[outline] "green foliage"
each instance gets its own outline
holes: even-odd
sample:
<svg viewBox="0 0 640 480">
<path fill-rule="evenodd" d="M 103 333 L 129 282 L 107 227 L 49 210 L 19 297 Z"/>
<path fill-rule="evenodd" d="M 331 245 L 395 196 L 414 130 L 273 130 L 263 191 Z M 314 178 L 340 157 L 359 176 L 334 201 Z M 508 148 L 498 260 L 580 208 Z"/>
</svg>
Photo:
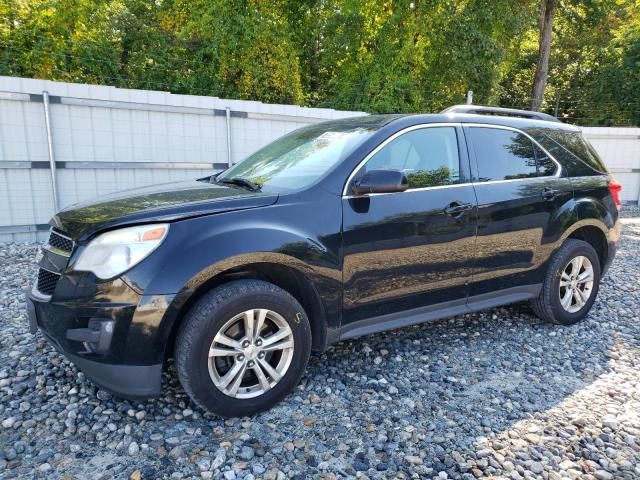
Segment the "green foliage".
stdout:
<svg viewBox="0 0 640 480">
<path fill-rule="evenodd" d="M 160 90 L 184 93 L 379 112 L 433 112 L 451 104 L 463 102 L 467 89 L 473 89 L 475 103 L 528 107 L 537 53 L 537 0 L 0 0 L 0 74 Z M 554 25 L 549 79 L 543 108 L 577 124 L 626 125 L 640 124 L 640 0 L 560 0 Z"/>
<path fill-rule="evenodd" d="M 188 55 L 193 55 L 199 62 L 190 66 L 189 71 L 194 73 L 195 86 L 208 85 L 215 95 L 232 98 L 259 100 L 267 102 L 298 103 L 302 101 L 302 92 L 299 63 L 281 3 L 258 0 L 206 0 L 192 1 L 186 0 L 179 7 L 185 21 L 178 28 L 176 34 L 189 48 Z"/>
<path fill-rule="evenodd" d="M 563 118 L 568 122 L 584 125 L 639 125 L 640 105 L 638 50 L 640 17 L 640 2 L 636 0 L 586 0 L 576 1 L 564 0 L 559 3 L 554 24 L 548 83 L 542 110 Z M 500 84 L 499 103 L 505 106 L 528 107 L 538 46 L 535 31 L 531 31 L 521 39 L 519 53 Z"/>
<path fill-rule="evenodd" d="M 459 174 L 446 166 L 442 166 L 432 170 L 419 170 L 415 172 L 411 172 L 407 174 L 408 183 L 410 188 L 423 188 L 427 187 L 449 185 L 458 183 L 459 179 Z"/>
</svg>

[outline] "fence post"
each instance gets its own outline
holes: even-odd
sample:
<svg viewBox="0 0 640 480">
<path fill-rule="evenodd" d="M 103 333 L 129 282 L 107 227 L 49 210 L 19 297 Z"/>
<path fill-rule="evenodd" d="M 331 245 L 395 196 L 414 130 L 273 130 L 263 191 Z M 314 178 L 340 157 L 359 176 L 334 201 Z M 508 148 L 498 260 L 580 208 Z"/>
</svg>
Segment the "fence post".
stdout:
<svg viewBox="0 0 640 480">
<path fill-rule="evenodd" d="M 232 161 L 231 138 L 231 112 L 230 107 L 225 107 L 226 119 L 226 124 L 227 146 L 227 152 L 228 166 L 231 167 L 232 165 Z"/>
<path fill-rule="evenodd" d="M 473 92 L 472 90 L 468 90 L 466 100 L 466 104 L 470 105 L 473 104 Z"/>
<path fill-rule="evenodd" d="M 44 90 L 42 93 L 47 139 L 49 161 L 50 167 L 53 203 L 54 211 L 56 214 L 58 211 L 58 198 L 57 189 L 56 170 L 56 166 L 53 149 L 50 114 L 49 107 L 49 96 L 48 91 Z"/>
</svg>

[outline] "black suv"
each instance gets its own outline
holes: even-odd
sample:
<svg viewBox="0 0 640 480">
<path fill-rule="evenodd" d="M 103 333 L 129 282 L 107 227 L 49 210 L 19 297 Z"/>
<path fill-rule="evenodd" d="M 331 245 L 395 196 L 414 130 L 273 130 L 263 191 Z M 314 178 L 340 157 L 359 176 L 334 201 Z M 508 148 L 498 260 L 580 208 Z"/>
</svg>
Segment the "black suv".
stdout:
<svg viewBox="0 0 640 480">
<path fill-rule="evenodd" d="M 316 124 L 294 131 L 219 174 L 197 180 L 143 188 L 72 206 L 53 217 L 49 242 L 42 248 L 38 277 L 27 301 L 32 332 L 38 329 L 95 382 L 118 395 L 135 398 L 160 394 L 162 366 L 173 356 L 180 382 L 192 399 L 204 409 L 224 415 L 245 415 L 269 408 L 289 393 L 302 376 L 312 349 L 322 350 L 340 340 L 529 299 L 535 312 L 546 321 L 568 325 L 583 319 L 595 301 L 601 277 L 613 259 L 619 235 L 620 185 L 608 175 L 598 155 L 576 128 L 539 113 L 467 105 L 454 107 L 433 115 L 374 115 Z"/>
</svg>

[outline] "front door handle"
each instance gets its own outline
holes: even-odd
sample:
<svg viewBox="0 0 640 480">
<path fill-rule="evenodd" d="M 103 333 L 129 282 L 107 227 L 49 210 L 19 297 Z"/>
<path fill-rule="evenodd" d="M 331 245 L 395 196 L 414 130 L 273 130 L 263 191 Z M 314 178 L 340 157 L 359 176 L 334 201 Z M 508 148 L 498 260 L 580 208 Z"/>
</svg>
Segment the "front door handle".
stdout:
<svg viewBox="0 0 640 480">
<path fill-rule="evenodd" d="M 473 205 L 469 203 L 464 203 L 455 201 L 452 202 L 444 208 L 444 213 L 448 215 L 456 217 L 461 216 L 464 212 L 473 208 Z"/>
<path fill-rule="evenodd" d="M 546 200 L 551 200 L 555 198 L 559 193 L 559 190 L 552 189 L 552 188 L 547 187 L 542 190 L 542 197 Z"/>
</svg>

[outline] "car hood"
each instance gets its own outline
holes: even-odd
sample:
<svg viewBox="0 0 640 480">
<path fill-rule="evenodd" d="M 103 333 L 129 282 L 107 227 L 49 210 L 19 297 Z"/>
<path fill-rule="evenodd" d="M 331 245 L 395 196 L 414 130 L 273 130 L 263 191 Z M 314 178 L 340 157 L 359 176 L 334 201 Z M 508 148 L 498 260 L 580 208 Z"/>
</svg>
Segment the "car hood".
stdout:
<svg viewBox="0 0 640 480">
<path fill-rule="evenodd" d="M 243 209 L 253 208 L 271 205 L 277 201 L 279 195 L 250 191 L 235 187 L 209 183 L 205 181 L 192 180 L 181 182 L 150 186 L 119 192 L 69 206 L 54 216 L 51 221 L 51 225 L 65 232 L 75 240 L 83 240 L 99 231 L 125 225 L 161 221 L 170 221 Z"/>
</svg>

